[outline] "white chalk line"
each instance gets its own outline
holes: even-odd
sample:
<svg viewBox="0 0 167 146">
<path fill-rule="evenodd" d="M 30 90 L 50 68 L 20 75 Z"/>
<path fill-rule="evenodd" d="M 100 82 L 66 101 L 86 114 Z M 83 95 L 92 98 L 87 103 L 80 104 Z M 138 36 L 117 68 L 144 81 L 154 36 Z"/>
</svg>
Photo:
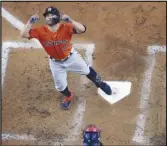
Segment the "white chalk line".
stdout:
<svg viewBox="0 0 167 146">
<path fill-rule="evenodd" d="M 154 45 L 150 46 L 149 46 L 147 50 L 148 54 L 154 54 L 160 52 L 165 53 L 166 51 L 166 46 L 157 46 L 159 45 L 153 46 Z"/>
<path fill-rule="evenodd" d="M 68 142 L 76 141 L 79 138 L 81 131 L 82 133 L 81 129 L 83 118 L 84 113 L 86 106 L 86 100 L 84 98 L 80 98 L 79 101 L 80 104 L 78 105 L 75 113 L 73 118 L 72 125 L 75 127 L 70 130 L 69 131 L 69 135 L 67 139 L 65 139 L 65 143 L 68 144 Z M 85 58 L 86 57 L 85 59 L 89 65 L 92 65 L 93 63 L 92 55 L 94 51 L 95 47 L 95 45 L 94 44 L 90 45 L 89 46 L 85 45 L 80 46 L 79 44 L 75 44 L 76 49 L 77 48 L 84 47 L 82 48 L 86 47 L 87 48 L 86 51 L 85 56 L 86 54 Z M 81 76 L 81 83 L 85 85 L 89 83 L 89 81 L 85 76 Z M 83 90 L 83 87 L 82 88 Z"/>
<path fill-rule="evenodd" d="M 146 63 L 147 68 L 144 74 L 142 88 L 141 87 L 140 98 L 140 102 L 139 106 L 140 110 L 140 113 L 137 118 L 136 127 L 135 133 L 132 139 L 132 141 L 137 143 L 144 144 L 149 144 L 149 137 L 144 136 L 144 132 L 146 124 L 146 119 L 148 116 L 148 103 L 151 87 L 151 83 L 153 70 L 155 65 L 155 53 L 162 52 L 166 52 L 166 46 L 149 46 L 147 50 L 148 52 L 147 65 Z"/>
<path fill-rule="evenodd" d="M 18 140 L 29 141 L 30 140 L 35 141 L 36 139 L 34 136 L 30 135 L 23 134 L 23 135 L 14 134 L 8 133 L 2 133 L 1 137 L 2 135 L 2 140 Z"/>
<path fill-rule="evenodd" d="M 25 49 L 31 48 L 35 49 L 40 48 L 42 48 L 40 44 L 39 45 L 39 41 L 35 39 L 35 42 L 37 43 L 31 42 L 4 42 L 3 44 L 2 51 L 3 49 L 2 56 L 2 67 L 3 65 L 2 74 L 2 85 L 3 85 L 6 69 L 8 59 L 8 55 L 9 51 L 13 48 L 27 48 Z M 77 123 L 77 127 L 76 125 L 70 132 L 69 138 L 70 136 L 71 138 L 72 136 L 74 141 L 76 137 L 74 137 L 73 136 L 73 135 L 77 135 L 78 137 L 78 132 L 81 131 L 82 120 L 83 118 L 86 105 L 86 101 L 84 99 L 77 108 L 74 114 L 73 120 L 72 123 L 73 124 Z M 24 24 L 16 18 L 13 16 L 3 8 L 2 9 L 2 16 L 16 28 L 20 30 L 24 27 Z M 95 45 L 93 44 L 74 44 L 73 46 L 80 49 L 85 49 L 86 51 L 86 59 L 89 64 L 92 65 L 92 55 L 94 51 L 95 47 Z"/>
<path fill-rule="evenodd" d="M 16 28 L 20 30 L 24 27 L 24 24 L 19 20 L 12 15 L 6 10 L 2 7 L 1 9 L 2 13 L 2 17 L 4 18 Z"/>
</svg>

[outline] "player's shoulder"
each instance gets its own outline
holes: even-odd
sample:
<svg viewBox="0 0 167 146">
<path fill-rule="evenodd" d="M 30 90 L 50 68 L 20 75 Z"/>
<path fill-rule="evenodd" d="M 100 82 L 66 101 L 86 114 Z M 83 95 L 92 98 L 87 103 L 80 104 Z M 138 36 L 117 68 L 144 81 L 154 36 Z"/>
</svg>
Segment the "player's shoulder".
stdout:
<svg viewBox="0 0 167 146">
<path fill-rule="evenodd" d="M 60 26 L 65 27 L 71 27 L 73 25 L 70 23 L 61 23 Z"/>
<path fill-rule="evenodd" d="M 40 31 L 42 31 L 46 30 L 46 26 L 44 25 L 40 25 L 42 26 L 37 26 L 33 28 L 34 30 L 42 32 Z"/>
</svg>

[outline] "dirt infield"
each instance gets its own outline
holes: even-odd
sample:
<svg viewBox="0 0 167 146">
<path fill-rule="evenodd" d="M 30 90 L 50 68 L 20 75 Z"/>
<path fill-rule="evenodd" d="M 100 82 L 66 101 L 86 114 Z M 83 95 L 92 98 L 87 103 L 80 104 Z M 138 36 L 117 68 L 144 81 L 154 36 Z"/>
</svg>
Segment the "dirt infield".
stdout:
<svg viewBox="0 0 167 146">
<path fill-rule="evenodd" d="M 104 80 L 119 81 L 128 81 L 132 82 L 132 89 L 130 95 L 118 103 L 111 105 L 101 98 L 97 93 L 96 87 L 84 77 L 75 74 L 69 73 L 68 77 L 69 87 L 75 94 L 76 102 L 70 111 L 64 111 L 59 108 L 59 103 L 62 96 L 55 90 L 49 66 L 47 54 L 41 49 L 32 49 L 16 48 L 11 50 L 9 54 L 2 92 L 3 93 L 2 102 L 2 132 L 7 135 L 21 135 L 10 139 L 6 138 L 2 142 L 9 145 L 44 145 L 65 144 L 78 145 L 82 143 L 81 134 L 81 129 L 87 125 L 92 123 L 97 125 L 103 130 L 102 135 L 102 142 L 106 145 L 123 145 L 136 144 L 133 140 L 137 127 L 137 117 L 142 112 L 139 106 L 142 94 L 143 76 L 147 68 L 148 55 L 147 50 L 148 46 L 153 45 L 166 46 L 166 14 L 165 16 L 166 7 L 165 2 L 76 2 L 17 2 L 3 2 L 2 7 L 25 24 L 30 16 L 39 8 L 41 20 L 37 25 L 41 25 L 44 21 L 42 14 L 47 6 L 52 5 L 71 16 L 75 20 L 84 23 L 87 27 L 87 33 L 80 35 L 74 35 L 73 40 L 74 43 L 91 43 L 95 44 L 95 50 L 93 54 L 93 67 L 97 70 Z M 166 91 L 166 55 L 161 52 L 154 55 L 155 64 L 152 73 L 150 92 L 147 102 L 147 108 L 145 109 L 147 113 L 146 122 L 143 130 L 144 136 L 148 138 L 150 144 L 164 144 L 166 141 Z M 26 40 L 19 38 L 19 30 L 13 27 L 8 21 L 2 18 L 2 41 L 12 41 L 23 42 Z M 21 136 L 25 134 L 32 137 Z"/>
</svg>

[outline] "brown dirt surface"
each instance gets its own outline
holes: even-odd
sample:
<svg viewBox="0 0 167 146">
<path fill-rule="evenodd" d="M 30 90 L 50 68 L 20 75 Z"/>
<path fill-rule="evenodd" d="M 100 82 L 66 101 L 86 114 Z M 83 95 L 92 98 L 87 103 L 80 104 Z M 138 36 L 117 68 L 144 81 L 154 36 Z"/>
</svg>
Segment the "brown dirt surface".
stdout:
<svg viewBox="0 0 167 146">
<path fill-rule="evenodd" d="M 132 90 L 129 96 L 115 104 L 111 105 L 101 98 L 97 93 L 97 89 L 91 82 L 84 84 L 79 75 L 69 73 L 68 78 L 69 87 L 75 95 L 76 101 L 72 108 L 68 111 L 64 111 L 59 108 L 59 103 L 62 96 L 55 90 L 51 74 L 48 63 L 48 58 L 45 52 L 41 49 L 21 49 L 23 48 L 14 49 L 10 52 L 2 91 L 3 95 L 2 100 L 2 133 L 9 133 L 33 135 L 38 140 L 34 141 L 12 140 L 3 140 L 3 144 L 14 145 L 46 145 L 65 142 L 71 132 L 80 123 L 73 123 L 77 108 L 84 101 L 86 101 L 86 105 L 81 126 L 81 129 L 87 125 L 92 123 L 97 125 L 103 130 L 102 135 L 102 141 L 104 145 L 127 145 L 132 144 L 132 139 L 136 126 L 136 120 L 137 116 L 140 112 L 139 106 L 141 87 L 146 66 L 147 54 L 147 47 L 150 45 L 166 45 L 166 6 L 165 2 L 3 2 L 1 6 L 24 23 L 26 23 L 29 17 L 38 9 L 40 13 L 41 18 L 37 26 L 45 23 L 42 15 L 46 7 L 52 5 L 69 15 L 75 20 L 84 23 L 87 27 L 87 33 L 73 36 L 73 43 L 94 43 L 96 48 L 93 54 L 93 66 L 104 80 L 119 81 L 128 81 L 132 82 Z M 147 119 L 145 131 L 145 135 L 150 137 L 150 143 L 157 144 L 164 144 L 166 141 L 166 113 L 166 82 L 166 57 L 162 52 L 155 55 L 156 64 L 153 71 L 151 87 L 151 92 L 149 97 L 148 106 L 149 117 Z M 19 37 L 19 31 L 16 29 L 4 19 L 2 19 L 2 41 L 26 41 Z M 81 135 L 81 131 L 76 135 L 72 135 L 73 138 L 78 137 L 80 138 L 70 142 L 72 145 L 76 144 L 78 145 L 82 143 Z"/>
</svg>

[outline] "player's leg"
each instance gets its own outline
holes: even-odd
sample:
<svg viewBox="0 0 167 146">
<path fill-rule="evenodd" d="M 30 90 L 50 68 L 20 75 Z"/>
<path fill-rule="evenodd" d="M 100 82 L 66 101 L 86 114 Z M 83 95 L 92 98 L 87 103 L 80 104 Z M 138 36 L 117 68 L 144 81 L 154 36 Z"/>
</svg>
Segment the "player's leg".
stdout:
<svg viewBox="0 0 167 146">
<path fill-rule="evenodd" d="M 101 77 L 97 74 L 95 70 L 86 63 L 81 56 L 77 51 L 74 51 L 73 55 L 66 61 L 67 70 L 70 71 L 81 74 L 82 75 L 86 75 L 88 78 L 89 79 L 98 87 L 102 89 L 106 94 L 111 95 L 112 93 L 110 86 L 106 83 L 102 81 Z"/>
<path fill-rule="evenodd" d="M 89 66 L 82 58 L 80 54 L 76 51 L 74 51 L 70 58 L 65 62 L 65 67 L 66 65 L 67 71 L 69 71 L 74 72 L 82 75 L 86 75 L 89 74 L 90 70 L 89 71 Z"/>
<path fill-rule="evenodd" d="M 88 72 L 90 73 L 86 75 L 88 79 L 90 79 L 96 86 L 97 87 L 102 89 L 106 94 L 111 95 L 112 93 L 112 91 L 110 87 L 107 83 L 103 82 L 100 76 L 101 75 L 98 75 L 96 71 L 91 67 L 89 67 L 90 72 Z"/>
<path fill-rule="evenodd" d="M 61 107 L 64 109 L 69 109 L 71 107 L 72 99 L 72 95 L 68 88 L 67 81 L 67 75 L 65 67 L 63 67 L 63 65 L 61 63 L 53 61 L 54 60 L 49 59 L 50 68 L 51 70 L 54 81 L 55 87 L 57 90 L 65 96 L 64 100 L 61 103 Z"/>
</svg>

